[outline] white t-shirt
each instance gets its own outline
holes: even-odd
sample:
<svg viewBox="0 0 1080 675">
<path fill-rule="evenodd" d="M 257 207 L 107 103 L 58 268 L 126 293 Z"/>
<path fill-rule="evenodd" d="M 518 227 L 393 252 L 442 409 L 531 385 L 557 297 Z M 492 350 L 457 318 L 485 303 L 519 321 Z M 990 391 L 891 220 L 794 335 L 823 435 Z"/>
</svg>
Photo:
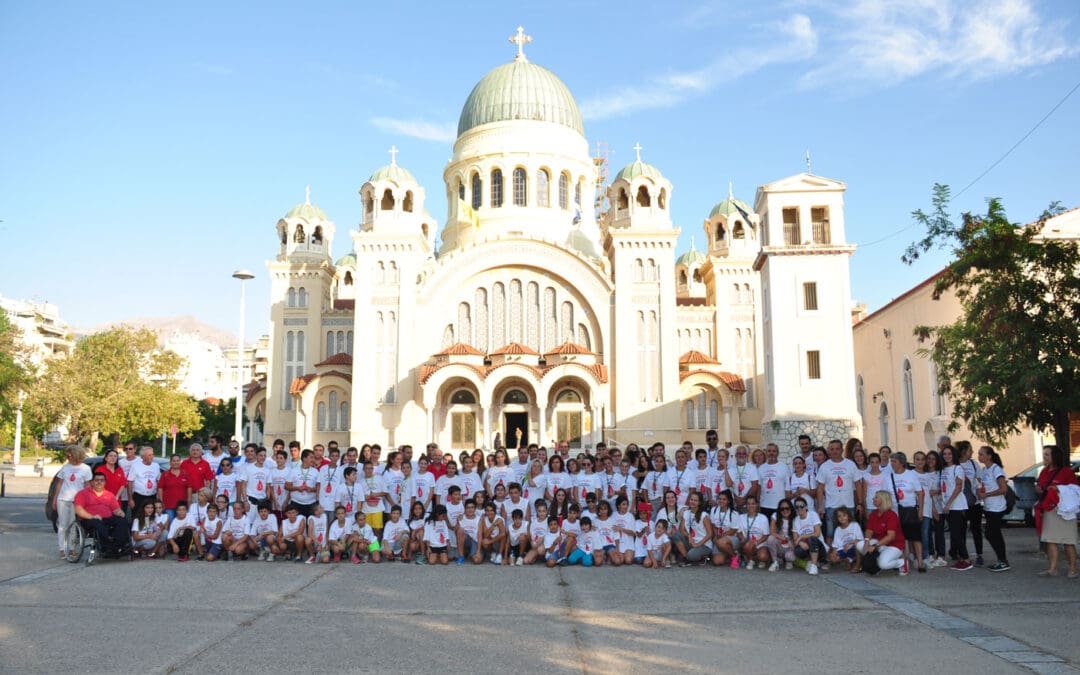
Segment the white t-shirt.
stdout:
<svg viewBox="0 0 1080 675">
<path fill-rule="evenodd" d="M 409 527 L 404 520 L 400 519 L 396 522 L 388 521 L 384 524 L 382 536 L 382 540 L 388 546 L 402 535 L 407 535 L 409 531 Z"/>
<path fill-rule="evenodd" d="M 825 508 L 836 508 L 842 505 L 851 508 L 855 506 L 854 499 L 856 483 L 859 477 L 859 472 L 854 462 L 845 458 L 838 461 L 827 460 L 820 468 L 816 475 L 817 483 L 825 485 Z"/>
<path fill-rule="evenodd" d="M 136 463 L 141 463 L 141 459 L 137 456 L 131 460 L 127 459 L 126 454 L 119 457 L 117 464 L 122 468 L 122 470 L 129 481 L 131 477 L 131 468 Z"/>
<path fill-rule="evenodd" d="M 963 485 L 964 473 L 961 467 L 955 465 L 944 467 L 941 473 L 941 491 L 943 499 L 946 504 L 955 492 L 959 492 L 956 497 L 949 510 L 966 511 L 969 505 L 963 492 Z M 958 479 L 960 483 L 960 487 L 956 487 Z"/>
<path fill-rule="evenodd" d="M 306 469 L 299 467 L 295 467 L 290 472 L 288 478 L 289 482 L 296 488 L 304 487 L 313 488 L 317 488 L 319 473 L 317 469 L 310 467 Z M 297 490 L 289 493 L 291 500 L 301 505 L 312 505 L 318 500 L 318 493 L 313 491 L 311 492 Z"/>
<path fill-rule="evenodd" d="M 227 454 L 223 451 L 220 455 L 216 456 L 211 452 L 203 453 L 202 459 L 207 462 L 212 471 L 217 474 L 222 460 L 226 458 Z"/>
<path fill-rule="evenodd" d="M 987 492 L 993 492 L 999 489 L 998 478 L 1004 476 L 1003 469 L 995 464 L 991 464 L 990 466 L 981 468 L 978 474 L 978 480 Z M 1007 505 L 1005 494 L 987 497 L 984 501 L 984 507 L 987 512 L 1000 513 L 1005 511 Z"/>
<path fill-rule="evenodd" d="M 751 536 L 757 542 L 762 542 L 770 535 L 770 524 L 768 519 L 763 513 L 758 513 L 755 517 L 751 519 L 749 514 L 745 514 L 740 517 L 740 533 L 743 539 L 748 541 Z"/>
<path fill-rule="evenodd" d="M 382 477 L 374 474 L 369 478 L 365 476 L 360 476 L 357 481 L 357 485 L 363 485 L 365 489 L 364 500 L 362 511 L 365 513 L 378 513 L 387 510 L 386 500 L 380 497 L 372 498 L 368 496 L 372 494 L 387 492 L 387 487 Z"/>
<path fill-rule="evenodd" d="M 510 463 L 509 467 L 511 468 L 514 478 L 514 482 L 520 483 L 528 473 L 528 470 L 531 465 L 531 461 L 527 459 L 525 463 L 516 460 Z"/>
<path fill-rule="evenodd" d="M 816 487 L 816 483 L 814 477 L 809 471 L 805 471 L 801 477 L 797 476 L 793 473 L 789 475 L 787 482 L 787 490 L 792 493 L 792 501 L 799 497 L 803 498 L 806 502 L 810 511 L 816 511 L 816 500 L 813 495 Z M 812 494 L 804 494 L 799 495 L 795 492 L 800 488 L 805 488 L 810 490 Z"/>
<path fill-rule="evenodd" d="M 319 469 L 318 478 L 319 487 L 318 498 L 319 502 L 327 512 L 332 514 L 336 503 L 336 493 L 338 488 L 344 481 L 342 466 L 332 467 L 328 464 Z"/>
<path fill-rule="evenodd" d="M 874 495 L 879 491 L 883 490 L 891 493 L 892 489 L 889 479 L 890 475 L 883 471 L 875 476 L 868 470 L 862 473 L 862 478 L 865 488 L 865 505 L 867 512 L 874 509 L 873 502 Z"/>
<path fill-rule="evenodd" d="M 396 504 L 400 505 L 405 479 L 404 471 L 394 469 L 384 470 L 381 476 L 387 487 L 387 491 L 389 495 L 389 501 L 391 505 Z M 415 476 L 413 472 L 410 477 Z"/>
<path fill-rule="evenodd" d="M 593 519 L 593 531 L 597 537 L 597 543 L 599 548 L 603 548 L 609 545 L 616 547 L 621 536 L 613 530 L 617 522 L 611 517 L 605 520 L 599 518 Z"/>
<path fill-rule="evenodd" d="M 596 473 L 588 474 L 581 470 L 574 479 L 575 494 L 579 503 L 584 504 L 589 493 L 595 494 L 600 487 L 600 482 L 599 477 Z"/>
<path fill-rule="evenodd" d="M 447 475 L 443 475 L 436 480 L 434 490 L 440 504 L 448 504 L 448 494 L 451 487 L 456 486 L 463 490 L 462 484 L 462 480 L 458 474 L 452 477 Z"/>
<path fill-rule="evenodd" d="M 677 468 L 670 468 L 667 473 L 670 488 L 675 492 L 679 506 L 685 506 L 690 490 L 697 487 L 697 471 L 688 466 L 681 470 Z"/>
<path fill-rule="evenodd" d="M 973 458 L 960 464 L 966 479 L 970 484 L 973 492 L 976 496 L 976 504 L 981 503 L 977 496 L 978 492 L 979 469 L 978 464 Z"/>
<path fill-rule="evenodd" d="M 352 533 L 353 529 L 353 524 L 347 520 L 342 524 L 336 519 L 330 524 L 329 531 L 329 541 L 341 541 Z"/>
<path fill-rule="evenodd" d="M 922 490 L 922 484 L 916 472 L 910 469 L 900 473 L 893 473 L 889 478 L 889 488 L 893 488 L 895 482 L 894 495 L 894 501 L 905 507 L 912 507 L 917 506 L 917 496 Z"/>
<path fill-rule="evenodd" d="M 522 538 L 528 539 L 528 532 L 529 528 L 528 521 L 522 519 L 519 525 L 514 525 L 512 520 L 508 528 L 509 536 L 509 544 L 516 547 L 522 540 Z"/>
<path fill-rule="evenodd" d="M 543 540 L 543 538 L 548 528 L 547 519 L 547 515 L 542 518 L 532 518 L 529 522 L 529 530 L 532 543 L 535 546 L 539 545 Z"/>
<path fill-rule="evenodd" d="M 175 538 L 181 529 L 190 527 L 194 528 L 195 524 L 186 517 L 182 519 L 178 517 L 173 519 L 169 526 L 168 534 L 168 538 L 171 539 Z"/>
<path fill-rule="evenodd" d="M 426 522 L 424 530 L 424 536 L 429 545 L 433 547 L 444 547 L 449 546 L 450 539 L 449 530 L 446 522 L 445 521 Z"/>
<path fill-rule="evenodd" d="M 488 470 L 486 478 L 489 494 L 494 495 L 496 487 L 500 484 L 507 488 L 511 482 L 515 482 L 514 471 L 508 466 L 494 466 Z"/>
<path fill-rule="evenodd" d="M 201 505 L 197 502 L 190 505 L 188 511 L 187 518 L 190 523 L 198 528 L 208 519 L 208 515 L 207 508 L 210 504 Z"/>
<path fill-rule="evenodd" d="M 261 468 L 254 463 L 240 465 L 245 477 L 246 493 L 249 498 L 253 498 L 259 500 L 266 498 L 269 490 L 270 472 L 270 467 L 265 462 Z"/>
<path fill-rule="evenodd" d="M 842 528 L 838 526 L 834 530 L 832 545 L 833 549 L 838 550 L 844 550 L 864 538 L 862 530 L 860 526 L 857 522 L 852 521 L 847 526 Z"/>
<path fill-rule="evenodd" d="M 704 514 L 699 518 L 692 512 L 687 510 L 684 515 L 685 523 L 690 536 L 690 547 L 701 546 L 712 548 L 712 542 L 707 540 L 703 543 L 700 542 L 701 538 L 705 537 L 707 533 L 707 527 L 706 523 L 711 522 L 708 515 Z"/>
<path fill-rule="evenodd" d="M 642 486 L 645 490 L 649 501 L 655 501 L 661 499 L 665 491 L 670 485 L 667 472 L 650 471 L 646 474 Z"/>
<path fill-rule="evenodd" d="M 744 497 L 749 493 L 753 486 L 753 482 L 760 480 L 758 469 L 750 463 L 740 466 L 736 462 L 729 465 L 727 472 L 732 482 L 731 490 L 735 496 Z"/>
<path fill-rule="evenodd" d="M 765 463 L 757 468 L 760 484 L 760 506 L 769 509 L 775 509 L 778 505 L 779 501 L 784 498 L 789 474 L 787 466 L 778 462 L 774 464 Z"/>
<path fill-rule="evenodd" d="M 591 554 L 596 550 L 601 547 L 602 543 L 598 540 L 594 531 L 590 530 L 591 531 L 579 533 L 576 538 L 576 548 L 587 554 Z"/>
<path fill-rule="evenodd" d="M 647 544 L 648 550 L 652 552 L 655 557 L 659 555 L 665 543 L 666 545 L 670 540 L 666 533 L 665 533 L 658 536 L 654 535 L 648 539 Z"/>
<path fill-rule="evenodd" d="M 245 515 L 238 519 L 231 517 L 226 521 L 223 530 L 230 533 L 234 541 L 239 541 L 247 535 L 249 530 L 249 521 Z"/>
<path fill-rule="evenodd" d="M 160 467 L 153 461 L 148 465 L 140 460 L 132 465 L 130 473 L 127 473 L 127 478 L 132 485 L 135 493 L 144 496 L 156 496 L 157 487 L 160 479 L 161 473 Z"/>
<path fill-rule="evenodd" d="M 463 501 L 472 497 L 478 492 L 483 491 L 484 487 L 481 477 L 474 471 L 467 473 L 463 471 L 458 474 L 461 480 L 462 494 Z"/>
<path fill-rule="evenodd" d="M 237 500 L 237 474 L 233 472 L 229 474 L 219 474 L 216 478 L 216 490 L 215 497 L 221 495 L 225 495 L 231 503 Z"/>
<path fill-rule="evenodd" d="M 213 544 L 222 544 L 222 535 L 224 531 L 223 522 L 220 517 L 212 518 L 207 517 L 203 524 L 205 535 L 212 535 L 217 530 L 217 536 L 209 539 L 208 543 Z M 222 525 L 222 529 L 218 529 L 218 525 Z"/>
<path fill-rule="evenodd" d="M 455 528 L 464 514 L 465 510 L 464 503 L 459 501 L 457 505 L 449 501 L 445 505 L 447 512 L 447 519 L 451 528 Z"/>
<path fill-rule="evenodd" d="M 341 484 L 338 488 L 335 498 L 335 509 L 337 504 L 342 505 L 345 509 L 347 519 L 351 520 L 354 516 L 354 514 L 363 508 L 366 496 L 366 485 L 360 482 L 357 482 L 352 485 Z"/>
<path fill-rule="evenodd" d="M 635 519 L 634 515 L 628 511 L 627 513 L 616 513 L 610 517 L 614 526 L 634 531 Z M 619 534 L 617 541 L 619 552 L 625 552 L 633 549 L 635 537 L 624 532 Z"/>
<path fill-rule="evenodd" d="M 371 543 L 377 541 L 372 526 L 366 523 L 362 526 L 354 522 L 352 529 L 353 533 L 358 534 L 362 540 L 363 539 Z"/>
<path fill-rule="evenodd" d="M 303 534 L 306 526 L 306 519 L 298 515 L 294 522 L 287 518 L 283 518 L 281 525 L 281 531 L 283 538 L 287 539 L 294 538 L 296 534 Z"/>
<path fill-rule="evenodd" d="M 740 537 L 742 530 L 742 519 L 740 514 L 732 509 L 723 512 L 718 505 L 710 511 L 710 520 L 714 526 L 714 535 L 719 535 L 726 530 L 734 528 L 740 530 Z"/>
<path fill-rule="evenodd" d="M 252 521 L 249 528 L 249 534 L 257 538 L 261 535 L 268 533 L 271 534 L 276 534 L 278 530 L 278 524 L 275 514 L 269 513 L 265 520 L 257 516 Z"/>
<path fill-rule="evenodd" d="M 543 535 L 543 546 L 549 553 L 552 552 L 552 548 L 559 539 L 561 534 L 560 531 L 552 532 L 549 529 L 545 529 Z"/>
<path fill-rule="evenodd" d="M 325 517 L 312 515 L 307 517 L 307 532 L 309 537 L 313 539 L 315 549 L 322 549 L 326 547 L 328 526 Z"/>
<path fill-rule="evenodd" d="M 805 537 L 813 533 L 815 527 L 820 527 L 822 524 L 821 520 L 816 511 L 812 511 L 808 510 L 806 518 L 796 517 L 793 524 L 795 533 L 801 537 Z M 823 544 L 825 543 L 823 538 L 819 537 Z"/>
<path fill-rule="evenodd" d="M 278 510 L 283 512 L 289 501 L 290 495 L 284 484 L 290 479 L 291 470 L 287 465 L 283 468 L 278 468 L 276 465 L 270 469 L 270 477 L 271 495 L 277 511 Z"/>
<path fill-rule="evenodd" d="M 462 529 L 466 536 L 474 541 L 479 541 L 479 535 L 480 515 L 475 513 L 472 518 L 463 515 L 458 522 L 458 526 Z"/>
<path fill-rule="evenodd" d="M 560 487 L 568 490 L 573 486 L 573 480 L 569 473 L 563 472 L 547 473 L 547 490 L 552 499 Z"/>
<path fill-rule="evenodd" d="M 427 504 L 426 513 L 430 513 L 435 490 L 435 476 L 429 472 L 412 474 L 411 479 L 413 490 L 412 495 L 416 501 Z"/>
<path fill-rule="evenodd" d="M 563 520 L 562 526 L 562 530 L 564 534 L 577 536 L 581 532 L 580 519 L 572 521 L 568 518 Z"/>
<path fill-rule="evenodd" d="M 544 498 L 548 484 L 547 476 L 541 474 L 531 479 L 535 486 L 529 484 L 528 479 L 522 483 L 522 497 L 530 505 L 534 504 L 536 499 Z"/>
<path fill-rule="evenodd" d="M 87 483 L 92 480 L 92 472 L 89 466 L 82 463 L 75 465 L 68 463 L 63 465 L 56 475 L 60 480 L 57 496 L 57 501 L 73 502 L 77 493 L 86 487 Z"/>
</svg>

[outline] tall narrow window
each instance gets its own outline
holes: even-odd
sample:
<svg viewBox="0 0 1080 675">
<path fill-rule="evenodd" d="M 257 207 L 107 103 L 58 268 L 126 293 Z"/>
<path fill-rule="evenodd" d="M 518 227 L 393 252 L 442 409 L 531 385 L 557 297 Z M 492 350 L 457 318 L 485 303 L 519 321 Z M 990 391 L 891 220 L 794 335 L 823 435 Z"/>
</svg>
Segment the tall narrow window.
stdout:
<svg viewBox="0 0 1080 675">
<path fill-rule="evenodd" d="M 801 242 L 799 230 L 798 213 L 798 209 L 792 207 L 782 209 L 783 226 L 784 244 L 790 246 L 799 245 Z"/>
<path fill-rule="evenodd" d="M 308 306 L 308 294 L 305 287 L 300 287 L 298 293 L 298 307 L 304 308 Z"/>
<path fill-rule="evenodd" d="M 563 172 L 559 177 L 558 191 L 559 189 L 558 198 L 559 208 L 566 210 L 568 208 L 569 190 L 569 176 Z"/>
<path fill-rule="evenodd" d="M 482 182 L 478 172 L 473 172 L 471 180 L 471 196 L 472 198 L 471 205 L 473 209 L 478 209 L 481 207 L 482 195 Z"/>
<path fill-rule="evenodd" d="M 337 393 L 332 391 L 329 395 L 328 414 L 328 425 L 329 430 L 333 431 L 337 430 L 338 406 Z"/>
<path fill-rule="evenodd" d="M 890 437 L 889 414 L 887 404 L 883 401 L 880 406 L 879 411 L 879 432 L 881 445 L 890 445 Z"/>
<path fill-rule="evenodd" d="M 290 308 L 296 307 L 297 297 L 296 291 L 295 287 L 290 287 L 287 292 L 287 301 L 286 305 Z"/>
<path fill-rule="evenodd" d="M 340 404 L 339 425 L 339 430 L 344 431 L 350 431 L 349 418 L 349 406 L 348 402 L 343 402 Z"/>
<path fill-rule="evenodd" d="M 319 402 L 317 405 L 317 431 L 327 431 L 327 423 L 326 406 L 325 402 Z"/>
<path fill-rule="evenodd" d="M 581 181 L 575 185 L 575 204 L 579 209 L 582 204 L 582 186 Z"/>
<path fill-rule="evenodd" d="M 491 173 L 491 198 L 490 203 L 491 207 L 496 208 L 503 206 L 503 174 L 500 168 L 494 168 Z"/>
<path fill-rule="evenodd" d="M 525 169 L 519 167 L 513 170 L 513 204 L 516 206 L 526 206 L 527 184 Z"/>
<path fill-rule="evenodd" d="M 831 236 L 829 226 L 828 211 L 827 207 L 811 207 L 812 236 L 814 244 L 829 244 Z"/>
<path fill-rule="evenodd" d="M 931 394 L 932 414 L 935 416 L 945 415 L 947 405 L 945 395 L 941 392 L 940 371 L 935 361 L 931 360 L 929 362 L 930 390 Z"/>
<path fill-rule="evenodd" d="M 814 311 L 818 310 L 818 305 L 817 286 L 816 282 L 805 282 L 803 285 L 803 290 L 804 310 L 809 311 Z"/>
<path fill-rule="evenodd" d="M 865 420 L 865 401 L 864 403 L 865 387 L 864 380 L 862 375 L 858 375 L 856 384 L 857 386 L 856 399 L 858 413 L 863 420 Z"/>
<path fill-rule="evenodd" d="M 821 378 L 821 374 L 820 351 L 816 350 L 806 351 L 807 375 L 808 379 L 816 380 Z"/>
<path fill-rule="evenodd" d="M 325 351 L 324 358 L 328 358 L 335 354 L 335 336 L 333 331 L 328 331 L 326 339 L 326 346 Z"/>
<path fill-rule="evenodd" d="M 902 364 L 902 371 L 901 376 L 903 411 L 904 419 L 909 420 L 914 419 L 915 413 L 915 404 L 913 378 L 911 361 L 905 358 Z"/>
<path fill-rule="evenodd" d="M 693 400 L 689 400 L 685 402 L 686 424 L 686 429 L 691 430 L 696 429 L 696 407 Z"/>
<path fill-rule="evenodd" d="M 546 207 L 550 207 L 549 194 L 549 175 L 547 169 L 540 169 L 537 174 L 536 186 L 537 192 L 537 206 Z"/>
<path fill-rule="evenodd" d="M 647 188 L 644 184 L 638 187 L 636 198 L 637 205 L 643 207 L 649 207 L 651 204 L 650 196 Z"/>
</svg>

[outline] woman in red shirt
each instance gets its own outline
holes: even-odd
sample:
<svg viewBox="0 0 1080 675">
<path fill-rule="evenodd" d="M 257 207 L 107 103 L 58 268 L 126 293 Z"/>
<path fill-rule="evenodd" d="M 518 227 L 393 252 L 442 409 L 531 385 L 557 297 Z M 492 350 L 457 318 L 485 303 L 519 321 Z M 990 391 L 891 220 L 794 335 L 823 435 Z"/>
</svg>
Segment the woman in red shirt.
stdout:
<svg viewBox="0 0 1080 675">
<path fill-rule="evenodd" d="M 1068 564 L 1068 576 L 1075 579 L 1078 575 L 1077 566 L 1077 545 L 1078 535 L 1075 521 L 1066 521 L 1056 512 L 1056 505 L 1052 507 L 1046 502 L 1049 495 L 1056 495 L 1057 490 L 1050 490 L 1051 486 L 1077 484 L 1077 479 L 1062 449 L 1055 445 L 1045 445 L 1043 451 L 1044 467 L 1037 478 L 1036 493 L 1040 498 L 1040 502 L 1036 507 L 1041 513 L 1040 540 L 1045 543 L 1048 560 L 1048 568 L 1038 574 L 1042 576 L 1057 576 L 1059 545 L 1064 547 Z"/>
<path fill-rule="evenodd" d="M 110 449 L 105 453 L 103 462 L 94 470 L 95 474 L 101 473 L 105 478 L 105 484 L 104 489 L 111 493 L 122 504 L 127 502 L 126 491 L 128 480 L 123 469 L 118 462 L 118 452 L 114 449 Z"/>
<path fill-rule="evenodd" d="M 162 502 L 166 512 L 169 516 L 170 521 L 175 518 L 177 502 L 182 500 L 190 503 L 190 483 L 187 472 L 181 468 L 182 458 L 177 454 L 173 454 L 170 458 L 170 468 L 161 474 L 158 485 L 158 497 Z"/>
<path fill-rule="evenodd" d="M 901 576 L 906 576 L 908 572 L 908 565 L 903 553 L 906 543 L 898 515 L 893 509 L 893 499 L 890 491 L 877 491 L 873 499 L 875 510 L 870 513 L 868 517 L 862 552 L 864 556 L 877 550 L 877 562 L 880 569 L 898 569 Z"/>
</svg>

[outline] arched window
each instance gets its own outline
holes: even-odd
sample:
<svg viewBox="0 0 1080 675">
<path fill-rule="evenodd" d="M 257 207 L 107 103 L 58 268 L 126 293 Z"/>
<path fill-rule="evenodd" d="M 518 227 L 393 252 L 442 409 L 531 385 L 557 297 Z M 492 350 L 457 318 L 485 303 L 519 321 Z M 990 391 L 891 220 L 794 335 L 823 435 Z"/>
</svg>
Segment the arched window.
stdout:
<svg viewBox="0 0 1080 675">
<path fill-rule="evenodd" d="M 549 192 L 549 172 L 545 169 L 540 169 L 537 174 L 536 188 L 537 192 L 537 206 L 542 207 L 550 207 Z"/>
<path fill-rule="evenodd" d="M 455 391 L 451 396 L 450 401 L 452 405 L 460 404 L 471 405 L 476 403 L 476 397 L 472 391 L 465 389 Z"/>
<path fill-rule="evenodd" d="M 364 205 L 364 211 L 369 214 L 373 211 L 374 207 L 374 200 L 370 192 L 365 194 L 363 199 Z"/>
<path fill-rule="evenodd" d="M 413 194 L 411 190 L 406 192 L 403 202 L 403 211 L 408 212 L 413 212 Z"/>
<path fill-rule="evenodd" d="M 695 416 L 696 408 L 694 402 L 691 400 L 687 400 L 684 405 L 686 418 L 686 429 L 692 429 L 696 428 L 696 414 Z"/>
<path fill-rule="evenodd" d="M 628 208 L 629 199 L 627 194 L 624 189 L 620 188 L 618 192 L 617 199 L 617 209 L 624 209 Z"/>
<path fill-rule="evenodd" d="M 658 205 L 661 210 L 666 209 L 666 200 L 667 202 L 666 188 L 661 188 L 658 198 Z"/>
<path fill-rule="evenodd" d="M 527 184 L 526 173 L 524 168 L 519 167 L 514 169 L 513 174 L 513 204 L 516 206 L 526 206 Z"/>
<path fill-rule="evenodd" d="M 328 426 L 330 430 L 337 430 L 337 422 L 339 409 L 338 406 L 338 398 L 337 393 L 332 391 L 329 395 L 328 413 Z"/>
<path fill-rule="evenodd" d="M 637 191 L 636 201 L 639 207 L 649 207 L 651 204 L 651 199 L 647 187 L 644 185 L 640 185 Z"/>
<path fill-rule="evenodd" d="M 633 281 L 644 281 L 644 268 L 642 259 L 636 259 L 634 263 L 634 268 Z"/>
<path fill-rule="evenodd" d="M 702 283 L 703 279 L 699 269 L 695 269 L 692 276 L 694 283 Z"/>
<path fill-rule="evenodd" d="M 387 188 L 384 192 L 380 205 L 380 209 L 384 211 L 393 210 L 395 202 L 391 189 Z"/>
<path fill-rule="evenodd" d="M 349 418 L 349 404 L 345 402 L 340 403 L 339 422 L 339 430 L 344 431 L 350 431 Z"/>
<path fill-rule="evenodd" d="M 946 414 L 946 401 L 945 396 L 941 391 L 941 386 L 939 369 L 935 361 L 929 360 L 929 372 L 932 415 L 937 416 L 941 416 Z"/>
<path fill-rule="evenodd" d="M 518 389 L 512 389 L 505 394 L 503 398 L 503 404 L 528 404 L 529 400 L 526 394 L 522 391 Z"/>
<path fill-rule="evenodd" d="M 327 431 L 327 421 L 326 406 L 325 402 L 319 402 L 317 405 L 317 431 Z"/>
<path fill-rule="evenodd" d="M 912 368 L 910 360 L 905 358 L 902 364 L 901 382 L 904 420 L 909 420 L 914 419 L 915 413 L 915 404 L 913 380 Z"/>
<path fill-rule="evenodd" d="M 298 293 L 298 306 L 303 308 L 308 306 L 308 295 L 305 287 L 300 287 Z"/>
<path fill-rule="evenodd" d="M 353 278 L 351 272 L 346 272 L 344 279 L 344 285 L 349 286 L 353 285 Z"/>
<path fill-rule="evenodd" d="M 297 299 L 296 290 L 294 287 L 290 287 L 287 292 L 287 307 L 296 307 L 296 303 Z"/>
<path fill-rule="evenodd" d="M 712 429 L 716 429 L 718 426 L 719 404 L 715 399 L 710 402 L 709 409 L 709 423 L 708 428 Z"/>
<path fill-rule="evenodd" d="M 333 331 L 328 331 L 326 338 L 326 345 L 324 358 L 328 358 L 335 353 L 335 336 Z"/>
<path fill-rule="evenodd" d="M 501 169 L 496 168 L 491 171 L 491 193 L 490 206 L 496 208 L 503 206 L 503 175 Z"/>
<path fill-rule="evenodd" d="M 879 411 L 879 425 L 880 445 L 891 445 L 890 441 L 889 426 L 889 414 L 887 405 L 884 401 L 880 404 Z"/>
<path fill-rule="evenodd" d="M 304 228 L 302 224 L 297 224 L 296 229 L 294 235 L 294 243 L 305 243 L 306 239 Z"/>
<path fill-rule="evenodd" d="M 556 403 L 581 403 L 582 399 L 579 393 L 571 389 L 567 389 L 560 391 L 556 398 Z"/>
<path fill-rule="evenodd" d="M 458 198 L 464 201 L 465 197 L 465 186 L 461 179 L 457 179 L 456 182 L 457 188 Z"/>
<path fill-rule="evenodd" d="M 569 205 L 569 176 L 563 172 L 559 177 L 558 191 L 558 200 L 559 208 L 564 209 L 568 209 Z"/>
<path fill-rule="evenodd" d="M 718 223 L 716 227 L 716 233 L 715 237 L 718 242 L 724 240 L 726 235 L 725 229 L 722 223 Z"/>
<path fill-rule="evenodd" d="M 582 203 L 582 183 L 578 182 L 575 186 L 575 204 L 579 209 Z"/>
<path fill-rule="evenodd" d="M 865 406 L 864 397 L 865 389 L 864 380 L 862 375 L 857 375 L 857 409 L 861 418 L 865 421 Z"/>
<path fill-rule="evenodd" d="M 336 349 L 335 353 L 345 353 L 346 351 L 345 335 L 344 331 L 337 331 L 336 336 Z"/>
<path fill-rule="evenodd" d="M 685 270 L 680 270 L 679 275 L 679 285 L 686 286 L 688 282 L 687 274 Z"/>
<path fill-rule="evenodd" d="M 321 245 L 323 240 L 323 231 L 321 226 L 317 226 L 311 238 L 311 243 L 315 245 Z"/>
<path fill-rule="evenodd" d="M 733 239 L 745 239 L 745 231 L 743 225 L 740 221 L 736 221 L 733 227 Z"/>
<path fill-rule="evenodd" d="M 472 198 L 471 205 L 473 209 L 478 209 L 481 207 L 482 195 L 482 182 L 478 172 L 473 172 L 471 179 L 471 193 Z"/>
<path fill-rule="evenodd" d="M 349 330 L 346 335 L 346 352 L 351 356 L 353 353 L 354 331 Z"/>
<path fill-rule="evenodd" d="M 706 425 L 706 395 L 704 391 L 701 391 L 698 396 L 698 429 L 704 429 Z"/>
</svg>

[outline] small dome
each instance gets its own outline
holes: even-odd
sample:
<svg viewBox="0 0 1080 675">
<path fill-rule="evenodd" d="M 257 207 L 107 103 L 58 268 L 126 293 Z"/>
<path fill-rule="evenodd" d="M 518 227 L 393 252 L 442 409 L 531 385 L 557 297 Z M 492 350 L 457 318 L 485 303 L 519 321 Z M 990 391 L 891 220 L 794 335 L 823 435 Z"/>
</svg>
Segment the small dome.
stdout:
<svg viewBox="0 0 1080 675">
<path fill-rule="evenodd" d="M 494 122 L 517 120 L 532 120 L 548 122 L 568 127 L 584 136 L 584 130 L 580 111 L 569 89 L 554 73 L 543 67 L 529 62 L 523 58 L 499 66 L 487 73 L 475 86 L 465 102 L 459 120 L 458 137 L 475 127 Z"/>
<path fill-rule="evenodd" d="M 646 177 L 651 179 L 655 182 L 666 180 L 658 168 L 650 164 L 638 160 L 625 166 L 614 176 L 613 180 L 623 179 L 630 182 L 639 177 Z"/>
<path fill-rule="evenodd" d="M 413 175 L 407 170 L 395 163 L 391 163 L 376 170 L 369 178 L 369 182 L 384 181 L 391 181 L 403 186 L 405 183 L 418 184 Z"/>
<path fill-rule="evenodd" d="M 310 202 L 310 187 L 306 188 L 305 202 L 295 206 L 286 213 L 285 219 L 300 218 L 310 223 L 320 220 L 324 221 L 328 220 L 325 213 L 319 208 Z"/>
<path fill-rule="evenodd" d="M 566 246 L 581 253 L 587 257 L 599 259 L 600 256 L 593 241 L 578 228 L 574 228 L 569 233 L 566 240 Z"/>
<path fill-rule="evenodd" d="M 740 209 L 747 214 L 751 214 L 751 209 L 744 201 L 730 197 L 715 205 L 709 215 L 710 218 L 720 215 L 726 217 L 738 214 Z"/>
<path fill-rule="evenodd" d="M 676 261 L 676 265 L 684 265 L 688 267 L 692 265 L 702 263 L 706 260 L 706 256 L 702 252 L 698 251 L 694 248 L 690 250 L 678 257 Z"/>
<path fill-rule="evenodd" d="M 355 253 L 347 253 L 337 260 L 335 264 L 336 267 L 348 266 L 355 267 L 357 260 Z"/>
</svg>

